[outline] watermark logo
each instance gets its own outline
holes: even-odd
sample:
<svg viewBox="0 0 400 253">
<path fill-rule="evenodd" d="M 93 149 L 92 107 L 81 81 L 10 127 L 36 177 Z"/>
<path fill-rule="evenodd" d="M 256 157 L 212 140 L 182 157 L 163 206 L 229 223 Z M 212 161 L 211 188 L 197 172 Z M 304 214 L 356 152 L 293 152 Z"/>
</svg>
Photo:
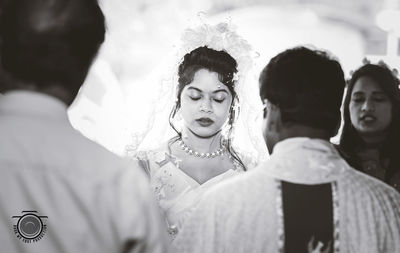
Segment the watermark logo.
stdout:
<svg viewBox="0 0 400 253">
<path fill-rule="evenodd" d="M 14 225 L 14 231 L 17 237 L 23 242 L 28 243 L 36 242 L 42 239 L 47 229 L 47 225 L 42 221 L 49 218 L 46 216 L 39 216 L 37 211 L 22 211 L 22 216 L 11 216 L 17 222 Z"/>
</svg>

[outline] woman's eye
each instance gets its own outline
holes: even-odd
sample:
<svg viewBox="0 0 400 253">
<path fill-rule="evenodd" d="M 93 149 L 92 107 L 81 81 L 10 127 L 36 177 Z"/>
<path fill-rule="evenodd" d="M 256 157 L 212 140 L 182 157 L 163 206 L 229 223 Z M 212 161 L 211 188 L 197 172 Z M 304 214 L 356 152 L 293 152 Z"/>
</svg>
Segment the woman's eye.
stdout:
<svg viewBox="0 0 400 253">
<path fill-rule="evenodd" d="M 190 97 L 190 99 L 196 101 L 200 99 L 200 97 Z"/>
<path fill-rule="evenodd" d="M 356 97 L 352 99 L 353 102 L 358 103 L 365 101 L 363 100 L 365 99 L 358 97 Z"/>
<path fill-rule="evenodd" d="M 215 97 L 214 101 L 218 103 L 222 103 L 225 99 L 216 99 Z"/>
<path fill-rule="evenodd" d="M 200 97 L 189 96 L 191 100 L 196 101 L 200 99 Z"/>
<path fill-rule="evenodd" d="M 382 102 L 386 101 L 386 98 L 381 96 L 377 97 L 376 97 L 373 99 L 377 102 Z"/>
</svg>

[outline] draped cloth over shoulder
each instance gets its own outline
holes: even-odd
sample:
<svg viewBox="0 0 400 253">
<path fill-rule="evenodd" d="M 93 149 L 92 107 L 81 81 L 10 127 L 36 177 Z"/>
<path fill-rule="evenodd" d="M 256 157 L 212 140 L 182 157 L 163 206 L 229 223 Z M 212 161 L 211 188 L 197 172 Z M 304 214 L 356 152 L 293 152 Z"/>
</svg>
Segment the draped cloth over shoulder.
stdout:
<svg viewBox="0 0 400 253">
<path fill-rule="evenodd" d="M 361 252 L 365 253 L 374 252 L 400 252 L 400 194 L 389 186 L 350 167 L 340 156 L 335 149 L 329 142 L 320 139 L 292 138 L 282 141 L 276 145 L 269 161 L 240 177 L 225 181 L 205 194 L 194 213 L 187 221 L 174 242 L 178 252 L 285 252 L 285 218 L 282 211 L 282 188 L 279 187 L 283 181 L 293 184 L 308 186 L 327 184 L 337 185 L 331 192 L 337 192 L 337 196 L 332 196 L 332 200 L 337 203 L 331 206 L 338 211 L 332 215 L 337 217 L 338 222 L 334 224 L 336 235 L 333 244 L 334 252 Z"/>
</svg>

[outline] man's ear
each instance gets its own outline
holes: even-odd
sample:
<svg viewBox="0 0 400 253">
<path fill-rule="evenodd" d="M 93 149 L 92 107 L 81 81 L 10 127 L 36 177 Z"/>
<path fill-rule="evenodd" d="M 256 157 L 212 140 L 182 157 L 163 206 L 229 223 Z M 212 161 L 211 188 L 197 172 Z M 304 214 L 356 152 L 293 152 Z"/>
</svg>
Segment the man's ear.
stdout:
<svg viewBox="0 0 400 253">
<path fill-rule="evenodd" d="M 265 115 L 263 123 L 263 134 L 269 153 L 272 154 L 274 146 L 280 141 L 280 135 L 282 122 L 281 121 L 281 113 L 279 107 L 273 104 L 268 101 L 264 100 L 265 110 Z"/>
<path fill-rule="evenodd" d="M 269 114 L 269 119 L 267 122 L 267 126 L 271 131 L 278 132 L 281 128 L 282 123 L 281 120 L 281 113 L 279 107 L 275 105 L 268 101 L 266 101 L 266 106 L 267 114 Z"/>
</svg>

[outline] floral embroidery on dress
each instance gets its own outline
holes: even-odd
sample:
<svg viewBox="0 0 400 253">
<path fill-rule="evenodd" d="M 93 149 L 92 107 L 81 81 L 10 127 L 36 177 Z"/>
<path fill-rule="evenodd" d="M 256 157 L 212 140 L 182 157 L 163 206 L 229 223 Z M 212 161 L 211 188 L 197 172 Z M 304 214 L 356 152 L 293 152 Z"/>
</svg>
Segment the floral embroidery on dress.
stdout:
<svg viewBox="0 0 400 253">
<path fill-rule="evenodd" d="M 175 191 L 175 184 L 170 183 L 173 175 L 171 168 L 171 166 L 175 166 L 180 161 L 175 157 L 166 152 L 160 151 L 149 151 L 148 156 L 148 161 L 154 161 L 155 164 L 157 164 L 158 168 L 154 168 L 151 175 L 152 179 L 151 185 L 154 191 L 156 198 L 158 202 L 166 197 L 166 191 L 173 192 Z"/>
<path fill-rule="evenodd" d="M 169 185 L 168 182 L 169 176 L 172 176 L 171 174 L 169 175 L 167 171 L 165 170 L 164 169 L 164 174 L 166 174 L 156 178 L 154 184 L 152 184 L 153 188 L 157 201 L 159 201 L 165 198 L 165 193 L 166 187 L 169 187 L 173 192 L 174 185 L 172 184 Z"/>
</svg>

